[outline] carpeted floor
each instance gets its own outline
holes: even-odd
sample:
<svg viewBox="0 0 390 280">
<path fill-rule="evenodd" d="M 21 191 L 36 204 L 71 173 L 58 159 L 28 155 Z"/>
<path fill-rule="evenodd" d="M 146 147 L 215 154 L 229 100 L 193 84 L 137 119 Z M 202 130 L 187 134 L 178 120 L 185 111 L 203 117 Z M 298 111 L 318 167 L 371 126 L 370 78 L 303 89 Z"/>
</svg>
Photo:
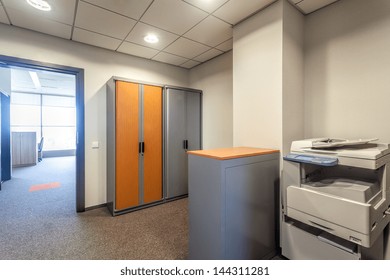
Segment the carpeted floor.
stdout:
<svg viewBox="0 0 390 280">
<path fill-rule="evenodd" d="M 3 184 L 0 193 L 0 259 L 42 260 L 55 259 L 83 260 L 88 259 L 111 259 L 115 260 L 120 259 L 128 260 L 137 259 L 186 259 L 188 252 L 188 230 L 187 199 L 183 199 L 118 216 L 112 217 L 105 207 L 79 213 L 75 212 L 75 182 L 74 178 L 75 162 L 75 157 L 63 157 L 61 158 L 46 158 L 35 166 L 31 167 L 15 168 L 13 172 L 13 178 Z M 31 192 L 31 186 L 35 186 Z"/>
</svg>

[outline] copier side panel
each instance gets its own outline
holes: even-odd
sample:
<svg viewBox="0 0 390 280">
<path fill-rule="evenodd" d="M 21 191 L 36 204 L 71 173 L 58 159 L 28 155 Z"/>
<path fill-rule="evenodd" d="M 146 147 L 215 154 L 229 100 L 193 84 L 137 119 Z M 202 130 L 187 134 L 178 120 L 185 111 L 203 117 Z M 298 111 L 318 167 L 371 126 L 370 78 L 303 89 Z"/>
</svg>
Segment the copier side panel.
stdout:
<svg viewBox="0 0 390 280">
<path fill-rule="evenodd" d="M 300 163 L 289 161 L 284 161 L 283 165 L 282 178 L 282 191 L 280 192 L 281 196 L 281 209 L 284 214 L 284 208 L 286 204 L 286 190 L 289 185 L 298 186 L 300 185 L 301 176 L 300 171 Z"/>
<path fill-rule="evenodd" d="M 282 255 L 284 249 L 290 245 L 285 241 L 289 239 L 289 233 L 286 229 L 285 223 L 286 205 L 286 194 L 287 186 L 291 185 L 300 186 L 300 163 L 296 162 L 288 161 L 283 161 L 283 167 L 281 181 L 281 188 L 279 196 L 280 196 L 280 215 L 279 219 L 280 229 L 279 243 L 282 250 Z M 289 256 L 284 256 L 287 257 Z"/>
<path fill-rule="evenodd" d="M 390 215 L 388 214 L 385 217 L 387 221 L 387 225 L 385 229 L 383 234 L 384 238 L 384 259 L 389 260 L 390 260 Z M 383 183 L 387 185 L 386 194 L 388 207 L 386 211 L 389 213 L 390 209 L 390 169 L 388 165 L 385 167 L 385 171 L 383 177 Z"/>
<path fill-rule="evenodd" d="M 388 224 L 383 233 L 384 237 L 384 243 L 383 241 L 384 249 L 384 259 L 386 260 L 390 260 L 390 225 Z"/>
</svg>

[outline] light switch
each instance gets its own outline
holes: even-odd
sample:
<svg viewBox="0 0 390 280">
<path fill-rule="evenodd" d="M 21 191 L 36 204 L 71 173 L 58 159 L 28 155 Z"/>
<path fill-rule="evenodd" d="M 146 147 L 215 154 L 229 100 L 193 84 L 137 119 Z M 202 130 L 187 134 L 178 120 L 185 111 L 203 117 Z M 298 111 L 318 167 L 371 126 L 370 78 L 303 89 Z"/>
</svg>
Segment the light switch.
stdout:
<svg viewBox="0 0 390 280">
<path fill-rule="evenodd" d="M 97 141 L 93 141 L 92 144 L 92 148 L 95 149 L 99 148 L 99 142 Z"/>
</svg>

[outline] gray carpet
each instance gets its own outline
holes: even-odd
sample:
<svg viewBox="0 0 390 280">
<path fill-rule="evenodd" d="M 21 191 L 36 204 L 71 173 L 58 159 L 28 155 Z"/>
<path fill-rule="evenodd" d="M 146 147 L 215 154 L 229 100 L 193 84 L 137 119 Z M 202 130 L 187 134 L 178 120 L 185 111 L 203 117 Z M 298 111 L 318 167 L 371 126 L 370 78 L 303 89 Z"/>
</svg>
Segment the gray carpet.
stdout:
<svg viewBox="0 0 390 280">
<path fill-rule="evenodd" d="M 13 178 L 3 184 L 0 193 L 0 259 L 42 260 L 55 259 L 66 259 L 73 260 L 96 259 L 129 260 L 140 259 L 144 260 L 155 259 L 186 259 L 188 254 L 188 226 L 187 199 L 182 199 L 118 216 L 112 217 L 105 207 L 79 213 L 75 212 L 74 156 L 73 157 L 47 158 L 33 167 L 14 168 L 13 173 Z M 48 183 L 51 182 L 60 182 L 60 187 L 32 192 L 28 192 L 31 185 Z"/>
</svg>

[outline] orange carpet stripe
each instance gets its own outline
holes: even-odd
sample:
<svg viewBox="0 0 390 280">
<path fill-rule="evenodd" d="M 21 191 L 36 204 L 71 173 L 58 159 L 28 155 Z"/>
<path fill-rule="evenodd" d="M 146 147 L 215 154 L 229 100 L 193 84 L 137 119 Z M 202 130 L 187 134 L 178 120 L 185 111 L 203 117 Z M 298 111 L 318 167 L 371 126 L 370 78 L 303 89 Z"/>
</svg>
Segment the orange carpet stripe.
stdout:
<svg viewBox="0 0 390 280">
<path fill-rule="evenodd" d="M 29 188 L 29 192 L 44 190 L 49 189 L 60 187 L 60 183 L 58 182 L 53 182 L 49 183 L 33 185 Z"/>
</svg>

